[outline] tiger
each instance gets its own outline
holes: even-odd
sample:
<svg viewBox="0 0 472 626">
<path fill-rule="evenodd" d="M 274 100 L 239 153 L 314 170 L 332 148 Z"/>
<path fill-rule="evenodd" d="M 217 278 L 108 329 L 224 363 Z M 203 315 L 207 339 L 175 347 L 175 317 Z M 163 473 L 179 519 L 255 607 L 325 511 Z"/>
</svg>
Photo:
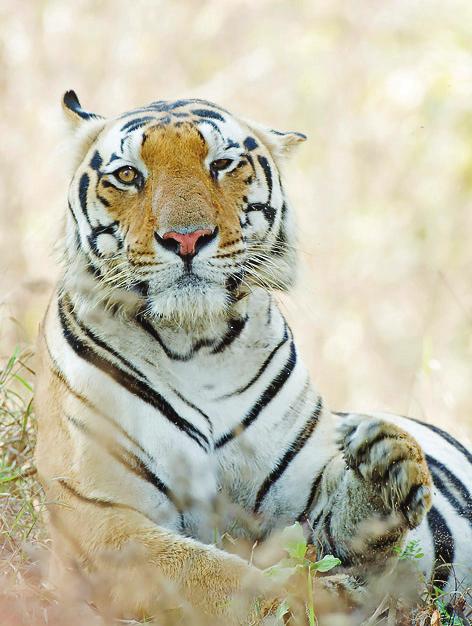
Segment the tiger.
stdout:
<svg viewBox="0 0 472 626">
<path fill-rule="evenodd" d="M 299 521 L 310 543 L 340 559 L 343 569 L 359 581 L 365 571 L 381 571 L 411 541 L 418 541 L 424 554 L 418 563 L 425 576 L 446 593 L 471 583 L 472 544 L 471 453 L 466 447 L 432 424 L 389 414 L 338 413 L 330 410 L 310 378 L 297 349 L 294 336 L 277 303 L 277 292 L 288 292 L 296 281 L 297 259 L 296 220 L 280 175 L 284 160 L 306 137 L 303 133 L 278 131 L 230 113 L 225 108 L 202 99 L 159 100 L 108 119 L 84 109 L 74 91 L 67 91 L 61 101 L 69 130 L 72 169 L 62 243 L 62 271 L 39 331 L 35 406 L 39 422 L 35 460 L 48 505 L 48 521 L 54 549 L 53 579 L 59 581 L 72 562 L 91 575 L 108 572 L 110 603 L 118 616 L 154 615 L 162 606 L 165 584 L 195 611 L 236 624 L 255 623 L 254 606 L 277 606 L 278 594 L 257 565 L 222 548 L 217 538 L 225 536 L 253 543 L 266 541 L 280 530 Z M 142 572 L 147 583 L 131 593 L 128 580 Z M 113 558 L 125 554 L 131 558 L 123 574 Z"/>
</svg>

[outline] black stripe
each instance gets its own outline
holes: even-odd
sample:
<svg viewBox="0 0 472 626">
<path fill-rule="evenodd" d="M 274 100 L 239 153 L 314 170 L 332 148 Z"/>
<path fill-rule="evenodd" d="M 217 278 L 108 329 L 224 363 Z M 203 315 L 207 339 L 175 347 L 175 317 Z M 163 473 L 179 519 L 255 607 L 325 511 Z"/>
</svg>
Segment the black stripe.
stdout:
<svg viewBox="0 0 472 626">
<path fill-rule="evenodd" d="M 240 144 L 234 140 L 232 139 L 228 139 L 226 145 L 226 149 L 235 148 L 240 148 Z"/>
<path fill-rule="evenodd" d="M 230 292 L 230 297 L 238 297 L 234 293 L 241 285 L 244 279 L 244 270 L 239 270 L 232 274 L 226 279 L 225 285 L 226 289 Z"/>
<path fill-rule="evenodd" d="M 227 110 L 222 107 L 221 106 L 207 100 L 198 98 L 192 98 L 190 99 L 183 99 L 168 103 L 167 102 L 168 106 L 171 110 L 177 107 L 183 106 L 191 104 L 197 104 L 202 105 L 223 111 L 225 113 L 229 114 Z"/>
<path fill-rule="evenodd" d="M 59 478 L 57 481 L 64 489 L 73 495 L 78 499 L 87 503 L 104 508 L 118 508 L 132 510 L 137 510 L 133 508 L 133 507 L 106 499 L 85 496 L 79 492 L 67 482 L 63 479 Z"/>
<path fill-rule="evenodd" d="M 433 506 L 427 515 L 428 525 L 433 537 L 434 553 L 434 583 L 442 590 L 447 583 L 452 565 L 454 561 L 454 540 L 450 530 L 445 520 L 436 507 Z"/>
<path fill-rule="evenodd" d="M 168 112 L 181 107 L 185 106 L 189 104 L 194 101 L 187 99 L 181 99 L 174 101 L 167 101 L 161 100 L 152 102 L 147 108 L 149 110 L 154 110 L 160 112 Z"/>
<path fill-rule="evenodd" d="M 266 206 L 265 203 L 259 202 L 255 202 L 257 203 L 248 203 L 244 209 L 242 209 L 246 212 L 252 211 L 263 212 Z"/>
<path fill-rule="evenodd" d="M 310 524 L 312 529 L 312 543 L 314 543 L 313 539 L 318 525 L 324 513 L 324 510 L 321 510 L 318 515 L 314 518 L 313 519 Z M 321 480 L 321 476 L 320 474 L 320 478 Z"/>
<path fill-rule="evenodd" d="M 284 334 L 282 339 L 272 351 L 266 359 L 253 378 L 244 386 L 239 388 L 235 391 L 231 393 L 225 395 L 220 399 L 225 399 L 243 393 L 253 385 L 262 375 L 270 364 L 273 359 L 279 350 L 287 341 L 289 336 L 288 333 L 288 328 L 286 323 L 284 323 Z"/>
<path fill-rule="evenodd" d="M 205 118 L 201 118 L 201 120 L 197 123 L 201 124 L 205 124 L 210 125 L 223 139 L 223 136 L 220 128 L 219 127 L 213 120 Z"/>
<path fill-rule="evenodd" d="M 433 477 L 433 481 L 442 494 L 449 502 L 457 512 L 460 515 L 466 518 L 469 523 L 472 524 L 472 498 L 464 484 L 443 464 L 429 455 L 425 455 L 427 463 Z M 445 484 L 443 478 L 446 479 L 463 501 L 463 503 L 459 502 L 449 486 Z"/>
<path fill-rule="evenodd" d="M 99 194 L 98 190 L 96 190 L 96 194 L 97 198 L 101 201 L 104 206 L 107 207 L 111 206 L 111 204 L 106 198 Z"/>
<path fill-rule="evenodd" d="M 87 251 L 84 251 L 87 260 L 86 271 L 90 274 L 96 279 L 99 280 L 103 279 L 103 276 L 99 267 L 95 265 L 94 261 L 90 258 L 90 256 Z"/>
<path fill-rule="evenodd" d="M 427 423 L 417 419 L 409 417 L 404 417 L 407 419 L 426 427 L 437 434 L 443 438 L 465 456 L 472 465 L 472 453 L 467 450 L 463 445 L 448 433 L 433 424 Z"/>
<path fill-rule="evenodd" d="M 285 218 L 282 212 L 282 217 L 279 229 L 276 236 L 274 244 L 271 250 L 271 254 L 275 256 L 282 256 L 287 254 L 288 243 L 286 230 L 285 229 Z"/>
<path fill-rule="evenodd" d="M 132 464 L 127 464 L 130 470 L 135 472 L 139 476 L 151 484 L 170 500 L 176 506 L 176 500 L 169 488 L 157 475 L 148 468 L 144 461 L 134 454 L 130 454 L 131 457 L 135 464 L 134 468 Z"/>
<path fill-rule="evenodd" d="M 139 122 L 129 126 L 126 135 L 122 138 L 120 143 L 121 147 L 122 150 L 123 148 L 124 142 L 127 137 L 128 137 L 130 133 L 149 124 L 150 122 L 148 121 L 146 122 Z M 161 125 L 157 123 L 155 127 L 159 127 Z M 155 120 L 155 118 L 151 118 L 149 119 L 153 119 L 157 122 L 159 120 Z M 154 128 L 154 126 L 150 127 L 149 128 L 149 129 Z"/>
<path fill-rule="evenodd" d="M 200 446 L 203 450 L 208 451 L 209 447 L 209 442 L 206 436 L 184 418 L 178 415 L 172 406 L 157 392 L 144 381 L 139 380 L 102 357 L 76 335 L 71 329 L 64 310 L 64 300 L 58 300 L 58 310 L 64 336 L 71 347 L 79 357 L 87 361 L 104 372 L 129 392 L 156 409 L 180 430 L 184 432 Z"/>
<path fill-rule="evenodd" d="M 159 122 L 156 126 L 156 128 L 160 128 L 163 126 L 170 124 L 171 120 L 172 119 L 170 115 L 166 115 L 166 116 L 159 118 L 158 121 Z"/>
<path fill-rule="evenodd" d="M 267 221 L 272 225 L 275 219 L 276 213 L 276 209 L 268 203 L 249 203 L 244 210 L 246 213 L 252 211 L 259 211 L 263 213 Z"/>
<path fill-rule="evenodd" d="M 145 298 L 148 296 L 149 292 L 149 282 L 146 280 L 136 280 L 131 283 L 130 288 L 136 293 Z"/>
<path fill-rule="evenodd" d="M 96 238 L 98 236 L 102 234 L 109 234 L 114 235 L 115 233 L 116 228 L 118 225 L 118 221 L 114 221 L 106 225 L 101 224 L 95 227 L 94 227 L 92 232 L 94 237 Z"/>
<path fill-rule="evenodd" d="M 261 486 L 257 494 L 253 512 L 258 513 L 263 500 L 273 485 L 279 480 L 290 464 L 297 455 L 303 448 L 312 434 L 317 424 L 322 408 L 322 399 L 320 397 L 314 410 L 307 422 L 294 440 L 290 445 L 287 451 L 284 455 L 277 463 L 274 469 L 264 481 Z"/>
<path fill-rule="evenodd" d="M 146 465 L 143 460 L 133 453 L 127 450 L 114 442 L 114 447 L 112 448 L 103 443 L 103 438 L 98 437 L 91 431 L 89 427 L 79 420 L 70 415 L 66 414 L 66 417 L 74 426 L 96 442 L 103 446 L 113 458 L 123 465 L 129 471 L 133 473 L 140 478 L 150 483 L 172 502 L 175 503 L 175 499 L 169 489 Z"/>
<path fill-rule="evenodd" d="M 219 113 L 218 112 L 207 109 L 194 109 L 193 108 L 192 113 L 200 117 L 213 119 L 224 122 L 225 120 L 223 116 Z"/>
<path fill-rule="evenodd" d="M 251 151 L 257 148 L 258 147 L 258 143 L 257 142 L 252 136 L 247 136 L 249 137 L 246 137 L 243 143 L 244 146 L 246 150 Z"/>
<path fill-rule="evenodd" d="M 155 116 L 145 116 L 130 120 L 121 127 L 120 132 L 129 131 L 135 130 L 134 125 L 136 128 L 156 119 Z"/>
<path fill-rule="evenodd" d="M 120 115 L 119 120 L 140 113 L 147 113 L 151 111 L 166 112 L 172 112 L 174 115 L 174 110 L 178 108 L 192 104 L 202 105 L 214 108 L 224 112 L 229 113 L 225 109 L 215 104 L 205 100 L 199 99 L 182 99 L 175 101 L 156 101 L 147 106 L 137 108 Z"/>
<path fill-rule="evenodd" d="M 245 152 L 243 156 L 246 158 L 250 165 L 253 171 L 255 177 L 256 176 L 257 178 L 257 174 L 254 162 L 254 160 L 251 154 Z"/>
<path fill-rule="evenodd" d="M 335 553 L 336 551 L 334 547 L 334 540 L 331 533 L 331 528 L 332 512 L 330 511 L 325 517 L 323 523 L 324 540 L 325 546 L 324 544 L 325 552 L 330 553 Z"/>
<path fill-rule="evenodd" d="M 297 518 L 298 521 L 302 521 L 304 518 L 308 519 L 308 516 L 317 498 L 320 485 L 325 471 L 327 466 L 331 462 L 332 457 L 321 469 L 314 479 L 312 483 L 308 497 L 304 508 Z M 314 521 L 313 526 L 314 528 Z"/>
<path fill-rule="evenodd" d="M 374 446 L 386 440 L 399 440 L 399 433 L 395 432 L 391 433 L 387 432 L 387 433 L 382 430 L 370 439 L 369 438 L 378 427 L 377 421 L 370 424 L 365 433 L 365 438 L 356 451 L 356 468 L 357 466 L 358 460 L 363 460 L 370 454 Z M 398 458 L 385 469 L 385 473 L 382 477 L 386 476 L 386 474 L 390 472 L 395 464 L 401 463 L 406 460 L 405 453 L 400 457 Z"/>
<path fill-rule="evenodd" d="M 179 392 L 174 388 L 172 388 L 173 393 L 183 402 L 188 406 L 200 414 L 208 423 L 210 428 L 210 432 L 213 433 L 213 425 L 208 415 L 202 411 L 199 407 L 192 403 Z"/>
<path fill-rule="evenodd" d="M 234 320 L 231 320 L 228 325 L 228 330 L 225 334 L 220 342 L 212 350 L 212 354 L 216 354 L 222 352 L 234 342 L 239 336 L 242 332 L 245 327 L 248 318 L 246 317 L 238 319 Z"/>
<path fill-rule="evenodd" d="M 171 350 L 164 342 L 154 325 L 148 321 L 144 315 L 140 313 L 135 318 L 136 322 L 140 325 L 142 329 L 153 337 L 158 343 L 168 358 L 182 362 L 186 362 L 192 359 L 197 351 L 199 351 L 201 348 L 214 346 L 216 339 L 202 339 L 196 342 L 187 354 L 179 354 Z M 222 340 L 213 348 L 212 353 L 215 354 L 221 352 L 237 338 L 244 328 L 248 318 L 242 318 L 239 320 L 233 320 L 229 329 Z"/>
<path fill-rule="evenodd" d="M 267 184 L 268 188 L 269 194 L 267 202 L 267 205 L 270 206 L 272 194 L 272 189 L 273 185 L 271 169 L 267 158 L 259 154 L 257 157 L 259 163 L 263 169 Z"/>
<path fill-rule="evenodd" d="M 90 167 L 94 170 L 98 172 L 102 164 L 102 158 L 98 151 L 95 151 L 93 156 L 90 162 Z"/>
<path fill-rule="evenodd" d="M 68 312 L 82 332 L 87 336 L 89 340 L 113 356 L 129 369 L 148 383 L 147 377 L 128 360 L 101 339 L 90 329 L 82 322 L 80 322 L 72 308 L 69 308 Z"/>
<path fill-rule="evenodd" d="M 215 447 L 219 448 L 223 446 L 251 425 L 259 415 L 264 408 L 271 402 L 289 378 L 296 364 L 296 350 L 293 341 L 290 342 L 290 356 L 282 369 L 265 390 L 249 412 L 240 424 L 224 435 L 216 442 Z"/>
<path fill-rule="evenodd" d="M 52 354 L 49 346 L 45 340 L 48 355 L 51 361 L 50 370 L 56 378 L 66 389 L 70 394 L 80 402 L 89 410 L 106 421 L 121 433 L 121 435 L 142 452 L 150 461 L 155 462 L 155 460 L 149 452 L 131 435 L 124 429 L 122 425 L 117 422 L 112 418 L 103 412 L 87 398 L 74 389 L 55 360 Z"/>
<path fill-rule="evenodd" d="M 115 239 L 118 250 L 122 245 L 122 241 L 119 240 L 116 235 L 116 229 L 118 225 L 117 220 L 107 225 L 99 225 L 92 228 L 92 232 L 87 238 L 90 246 L 92 250 L 96 256 L 101 257 L 101 253 L 97 245 L 97 239 L 100 235 L 107 234 L 111 235 Z"/>
<path fill-rule="evenodd" d="M 192 358 L 193 354 L 192 352 L 185 355 L 181 355 L 170 350 L 163 341 L 160 335 L 155 327 L 142 314 L 138 314 L 135 318 L 136 322 L 140 325 L 142 329 L 153 337 L 157 341 L 159 345 L 163 350 L 167 357 L 173 360 L 186 362 Z"/>
<path fill-rule="evenodd" d="M 89 504 L 103 508 L 107 508 L 122 509 L 135 512 L 147 519 L 152 523 L 155 523 L 155 520 L 151 519 L 148 515 L 132 506 L 122 503 L 106 499 L 86 496 L 78 491 L 76 488 L 71 486 L 68 482 L 60 478 L 56 480 L 63 488 L 77 499 Z"/>
<path fill-rule="evenodd" d="M 114 161 L 119 159 L 123 157 L 120 155 L 115 154 L 117 153 L 112 153 L 112 154 L 107 164 L 108 165 L 109 165 Z"/>
<path fill-rule="evenodd" d="M 267 319 L 267 325 L 270 326 L 272 317 L 272 297 L 269 292 L 268 298 L 268 302 Z M 285 321 L 284 323 L 284 337 L 285 335 L 286 329 L 287 327 Z"/>
<path fill-rule="evenodd" d="M 416 511 L 420 503 L 418 499 L 418 493 L 423 500 L 425 492 L 425 488 L 422 484 L 417 484 L 412 486 L 400 504 L 399 508 L 405 517 L 410 528 L 413 529 L 417 524 L 413 523 L 413 526 L 410 519 L 412 516 L 411 510 L 413 506 Z M 393 466 L 394 470 L 398 468 L 399 464 L 403 462 L 401 458 L 393 463 L 384 475 L 384 477 Z M 416 517 L 412 518 L 416 520 Z"/>
<path fill-rule="evenodd" d="M 83 173 L 80 179 L 79 184 L 79 190 L 78 192 L 80 204 L 84 215 L 86 219 L 90 226 L 92 226 L 88 215 L 87 202 L 87 194 L 89 186 L 90 179 L 87 173 Z"/>
<path fill-rule="evenodd" d="M 68 207 L 70 212 L 77 227 L 78 227 L 78 222 L 75 214 L 72 208 L 70 201 L 68 203 Z"/>
</svg>

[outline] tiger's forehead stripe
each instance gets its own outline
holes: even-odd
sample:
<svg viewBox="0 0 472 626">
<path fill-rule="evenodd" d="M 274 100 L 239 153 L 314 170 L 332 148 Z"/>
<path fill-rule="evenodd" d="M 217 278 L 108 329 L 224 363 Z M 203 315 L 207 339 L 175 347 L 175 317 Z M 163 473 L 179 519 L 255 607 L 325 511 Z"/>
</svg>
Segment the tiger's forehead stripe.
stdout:
<svg viewBox="0 0 472 626">
<path fill-rule="evenodd" d="M 248 136 L 244 137 L 244 131 L 239 122 L 225 109 L 206 100 L 196 99 L 183 99 L 175 101 L 156 101 L 146 106 L 131 110 L 121 115 L 112 122 L 119 134 L 119 142 L 123 158 L 128 150 L 124 148 L 136 131 L 140 130 L 142 134 L 142 143 L 146 142 L 147 132 L 153 127 L 180 127 L 185 123 L 189 123 L 198 129 L 208 128 L 210 134 L 204 133 L 205 139 L 209 145 L 215 144 L 223 150 L 239 149 L 243 146 L 246 153 L 258 149 L 260 144 L 248 129 Z M 113 160 L 110 158 L 108 164 Z"/>
<path fill-rule="evenodd" d="M 144 129 L 156 124 L 160 126 L 177 126 L 181 123 L 189 121 L 199 126 L 206 125 L 213 130 L 222 142 L 227 142 L 226 148 L 239 147 L 237 138 L 243 141 L 241 124 L 227 110 L 206 100 L 194 99 L 187 99 L 174 101 L 160 101 L 154 102 L 147 106 L 134 109 L 123 114 L 116 119 L 119 121 L 126 120 L 120 127 L 118 132 L 128 134 L 140 129 Z M 248 145 L 253 149 L 259 145 L 253 136 L 247 137 Z M 125 138 L 120 139 L 124 142 Z"/>
<path fill-rule="evenodd" d="M 146 106 L 133 109 L 120 115 L 119 119 L 121 119 L 132 116 L 138 113 L 144 113 L 153 111 L 158 112 L 163 112 L 167 113 L 171 112 L 175 115 L 179 115 L 183 112 L 174 112 L 178 109 L 191 106 L 203 106 L 210 109 L 220 111 L 229 115 L 228 111 L 222 107 L 206 100 L 194 98 L 196 99 L 182 99 L 174 101 L 155 101 Z"/>
</svg>

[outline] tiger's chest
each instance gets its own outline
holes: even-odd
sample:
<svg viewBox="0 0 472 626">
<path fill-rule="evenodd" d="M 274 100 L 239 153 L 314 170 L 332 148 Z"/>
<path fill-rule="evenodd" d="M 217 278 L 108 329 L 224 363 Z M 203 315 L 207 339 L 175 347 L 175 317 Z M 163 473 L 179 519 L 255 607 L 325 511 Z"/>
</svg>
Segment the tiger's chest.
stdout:
<svg viewBox="0 0 472 626">
<path fill-rule="evenodd" d="M 284 460 L 310 416 L 316 403 L 303 365 L 297 356 L 283 319 L 272 316 L 273 329 L 264 335 L 248 322 L 240 337 L 228 347 L 216 350 L 212 342 L 188 357 L 184 346 L 179 348 L 179 357 L 162 345 L 162 338 L 151 338 L 136 324 L 128 324 L 124 333 L 119 320 L 112 318 L 93 333 L 94 345 L 88 335 L 84 340 L 77 329 L 77 339 L 71 342 L 56 325 L 50 344 L 67 379 L 78 393 L 87 397 L 91 405 L 104 409 L 114 437 L 119 432 L 126 435 L 124 443 L 145 468 L 137 479 L 138 492 L 127 495 L 138 503 L 141 510 L 156 522 L 211 542 L 214 529 L 252 536 L 255 532 L 248 520 L 254 515 L 262 517 L 256 509 L 263 495 L 266 519 L 289 522 L 293 513 L 303 507 L 304 493 L 292 488 L 296 478 L 310 482 L 320 462 L 307 446 L 291 465 Z M 85 411 L 85 428 L 95 429 L 96 415 Z M 266 490 L 265 485 L 281 462 L 284 469 Z M 75 323 L 72 312 L 66 311 L 71 329 Z"/>
<path fill-rule="evenodd" d="M 178 376 L 161 384 L 162 396 L 179 402 L 172 405 L 205 435 L 204 450 L 186 433 L 174 428 L 171 438 L 166 442 L 156 427 L 156 420 L 162 422 L 162 416 L 145 417 L 142 412 L 134 431 L 143 445 L 149 448 L 156 460 L 155 473 L 165 476 L 170 487 L 183 504 L 180 520 L 182 532 L 206 542 L 215 542 L 215 537 L 225 534 L 253 539 L 265 534 L 275 526 L 291 523 L 295 512 L 302 507 L 300 493 L 292 489 L 287 490 L 283 481 L 269 491 L 266 504 L 270 512 L 266 520 L 260 519 L 255 510 L 256 499 L 261 487 L 273 471 L 279 458 L 289 447 L 294 435 L 301 427 L 307 416 L 302 412 L 298 415 L 296 400 L 302 384 L 301 371 L 296 370 L 269 402 L 258 405 L 258 400 L 270 384 L 270 379 L 259 386 L 256 392 L 231 396 L 229 390 L 247 380 L 249 371 L 222 368 L 220 372 L 211 371 L 210 367 L 193 368 L 186 364 L 186 378 Z M 316 470 L 317 460 L 315 454 L 304 465 L 308 483 Z M 255 419 L 248 424 L 247 417 L 252 414 Z M 260 412 L 255 415 L 254 406 L 260 406 Z M 218 386 L 221 380 L 225 387 Z"/>
<path fill-rule="evenodd" d="M 273 468 L 268 464 L 258 462 L 251 456 L 245 457 L 241 454 L 236 462 L 227 460 L 224 455 L 215 453 L 214 464 L 214 473 L 212 479 L 213 489 L 208 491 L 209 481 L 206 486 L 206 500 L 201 499 L 198 503 L 194 500 L 193 505 L 182 514 L 182 531 L 186 534 L 207 543 L 211 543 L 224 535 L 235 538 L 240 537 L 252 540 L 259 539 L 275 528 L 293 523 L 297 517 L 296 513 L 299 507 L 295 491 L 288 492 L 275 488 L 270 494 L 269 499 L 270 516 L 261 517 L 255 509 L 258 491 Z"/>
</svg>

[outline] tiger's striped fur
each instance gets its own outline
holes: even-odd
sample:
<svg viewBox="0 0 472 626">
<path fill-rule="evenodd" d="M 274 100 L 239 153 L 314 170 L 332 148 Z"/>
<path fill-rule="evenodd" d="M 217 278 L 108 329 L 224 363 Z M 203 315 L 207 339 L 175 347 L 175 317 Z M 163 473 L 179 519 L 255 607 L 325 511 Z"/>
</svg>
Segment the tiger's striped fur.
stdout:
<svg viewBox="0 0 472 626">
<path fill-rule="evenodd" d="M 253 540 L 267 538 L 273 531 L 299 520 L 305 524 L 313 542 L 338 555 L 353 572 L 383 564 L 397 545 L 418 536 L 426 554 L 421 564 L 428 577 L 442 561 L 455 563 L 454 575 L 469 585 L 472 550 L 470 483 L 471 454 L 438 428 L 396 416 L 342 415 L 330 412 L 308 377 L 289 328 L 271 294 L 274 289 L 288 290 L 294 279 L 296 259 L 293 218 L 277 166 L 284 153 L 305 137 L 297 133 L 281 133 L 238 119 L 216 105 L 200 100 L 158 101 L 109 121 L 84 111 L 72 91 L 63 98 L 65 111 L 75 129 L 76 169 L 70 187 L 64 250 L 64 273 L 49 306 L 39 337 L 40 362 L 36 400 L 39 428 L 36 456 L 38 470 L 48 495 L 52 534 L 60 555 L 71 555 L 90 571 L 106 567 L 102 554 L 108 549 L 139 545 L 136 567 L 173 582 L 192 605 L 214 614 L 226 611 L 228 599 L 249 588 L 256 595 L 267 593 L 265 581 L 257 569 L 211 545 L 216 532 Z M 114 600 L 118 612 L 133 614 L 156 609 L 157 589 L 133 599 L 115 579 Z M 165 238 L 169 231 L 185 234 L 196 229 L 211 233 L 194 257 L 180 256 Z M 441 566 L 435 573 L 441 587 L 451 588 L 453 575 Z M 120 180 L 118 170 L 131 167 L 132 184 Z M 248 620 L 243 606 L 236 622 Z M 355 541 L 362 530 L 364 542 Z"/>
</svg>

